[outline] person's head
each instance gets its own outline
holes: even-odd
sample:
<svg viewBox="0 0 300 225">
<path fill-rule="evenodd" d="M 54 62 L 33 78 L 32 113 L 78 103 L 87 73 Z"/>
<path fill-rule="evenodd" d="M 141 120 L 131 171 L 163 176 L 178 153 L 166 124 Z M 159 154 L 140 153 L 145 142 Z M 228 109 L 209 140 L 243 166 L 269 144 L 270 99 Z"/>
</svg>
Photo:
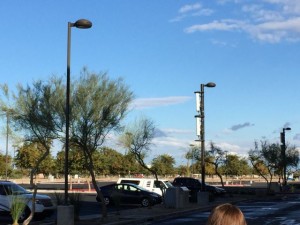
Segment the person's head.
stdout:
<svg viewBox="0 0 300 225">
<path fill-rule="evenodd" d="M 208 219 L 207 225 L 247 225 L 246 221 L 243 214 L 239 208 L 231 204 L 227 203 L 218 206 L 214 208 L 210 215 Z"/>
</svg>

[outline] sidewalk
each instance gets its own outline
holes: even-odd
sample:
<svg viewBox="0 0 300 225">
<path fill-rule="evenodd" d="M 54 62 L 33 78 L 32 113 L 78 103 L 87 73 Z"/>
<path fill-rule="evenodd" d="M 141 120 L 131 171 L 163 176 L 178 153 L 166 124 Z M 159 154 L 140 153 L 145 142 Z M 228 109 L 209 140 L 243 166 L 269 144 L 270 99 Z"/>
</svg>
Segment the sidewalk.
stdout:
<svg viewBox="0 0 300 225">
<path fill-rule="evenodd" d="M 75 221 L 75 225 L 85 225 L 87 224 L 92 225 L 101 224 L 110 225 L 141 224 L 148 221 L 158 220 L 170 217 L 175 217 L 183 215 L 192 212 L 197 211 L 210 210 L 214 207 L 220 204 L 225 203 L 235 203 L 241 201 L 249 200 L 249 196 L 241 195 L 237 195 L 235 196 L 226 196 L 217 198 L 214 202 L 210 202 L 206 205 L 202 206 L 195 203 L 190 203 L 187 207 L 178 209 L 172 208 L 167 208 L 162 204 L 153 206 L 150 208 L 138 208 L 126 210 L 121 211 L 108 214 L 107 218 L 103 219 L 100 214 L 94 215 L 85 216 L 80 217 L 80 221 Z M 252 199 L 256 196 L 251 196 Z"/>
</svg>

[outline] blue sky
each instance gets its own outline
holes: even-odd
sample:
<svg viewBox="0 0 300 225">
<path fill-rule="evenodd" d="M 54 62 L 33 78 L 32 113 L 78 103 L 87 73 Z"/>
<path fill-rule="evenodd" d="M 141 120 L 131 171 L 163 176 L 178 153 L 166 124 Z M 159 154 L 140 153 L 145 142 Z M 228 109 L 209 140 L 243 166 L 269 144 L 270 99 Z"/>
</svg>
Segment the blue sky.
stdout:
<svg viewBox="0 0 300 225">
<path fill-rule="evenodd" d="M 199 91 L 201 83 L 216 82 L 216 88 L 205 88 L 206 143 L 212 141 L 225 150 L 244 155 L 252 148 L 255 140 L 267 139 L 271 142 L 279 142 L 279 135 L 283 127 L 288 126 L 293 129 L 286 134 L 286 141 L 298 147 L 300 143 L 299 114 L 300 109 L 299 78 L 300 65 L 299 61 L 300 43 L 300 0 L 221 0 L 201 1 L 179 0 L 127 0 L 100 0 L 78 1 L 3 0 L 0 4 L 1 31 L 0 40 L 0 83 L 7 83 L 12 89 L 18 83 L 25 85 L 39 79 L 47 79 L 53 74 L 62 76 L 66 74 L 67 23 L 83 18 L 89 19 L 93 24 L 92 29 L 84 30 L 72 28 L 71 79 L 77 77 L 84 65 L 94 72 L 107 72 L 111 78 L 123 77 L 135 95 L 134 109 L 126 122 L 131 118 L 142 115 L 152 119 L 160 131 L 161 136 L 154 139 L 154 144 L 149 159 L 164 153 L 172 155 L 178 164 L 187 163 L 183 156 L 197 137 L 195 119 L 196 111 L 194 91 Z M 5 137 L 3 136 L 0 149 L 3 153 L 5 147 Z"/>
</svg>

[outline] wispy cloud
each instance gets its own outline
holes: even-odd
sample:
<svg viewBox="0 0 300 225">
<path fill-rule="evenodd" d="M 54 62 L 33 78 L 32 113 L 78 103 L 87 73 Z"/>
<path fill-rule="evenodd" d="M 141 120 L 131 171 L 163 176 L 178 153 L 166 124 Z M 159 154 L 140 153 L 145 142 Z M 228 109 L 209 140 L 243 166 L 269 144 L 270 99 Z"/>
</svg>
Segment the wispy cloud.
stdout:
<svg viewBox="0 0 300 225">
<path fill-rule="evenodd" d="M 224 31 L 228 31 L 236 29 L 236 30 L 241 29 L 242 26 L 241 21 L 228 20 L 225 20 L 221 21 L 215 21 L 205 24 L 200 24 L 194 25 L 189 27 L 184 30 L 187 33 L 193 33 L 197 31 L 204 31 L 215 30 Z"/>
<path fill-rule="evenodd" d="M 200 10 L 198 9 L 202 8 L 201 4 L 199 3 L 194 3 L 196 4 L 191 4 L 182 6 L 179 10 L 179 12 L 180 14 L 185 13 L 187 13 L 191 11 Z"/>
<path fill-rule="evenodd" d="M 169 21 L 172 22 L 178 22 L 183 20 L 184 18 L 189 17 L 207 16 L 211 15 L 214 11 L 213 10 L 208 8 L 204 8 L 200 3 L 196 3 L 194 4 L 188 4 L 181 7 L 178 11 L 178 15 L 174 18 Z"/>
<path fill-rule="evenodd" d="M 236 131 L 243 128 L 253 126 L 255 125 L 248 122 L 246 122 L 246 123 L 234 125 L 230 128 L 230 130 L 235 131 Z"/>
<path fill-rule="evenodd" d="M 286 41 L 293 42 L 300 41 L 300 0 L 265 0 L 255 4 L 247 4 L 237 1 L 222 1 L 222 4 L 237 4 L 234 10 L 238 10 L 239 13 L 234 13 L 235 19 L 230 19 L 226 18 L 212 21 L 205 23 L 197 23 L 185 28 L 183 32 L 189 33 L 213 31 L 226 32 L 243 32 L 247 34 L 255 40 L 271 43 L 278 43 L 282 41 Z M 235 16 L 240 14 L 240 19 Z"/>
<path fill-rule="evenodd" d="M 151 108 L 156 107 L 160 107 L 172 105 L 181 104 L 186 102 L 190 100 L 191 98 L 192 97 L 184 96 L 172 96 L 170 97 L 152 98 L 140 98 L 135 100 L 132 104 L 132 108 L 137 109 Z"/>
<path fill-rule="evenodd" d="M 159 146 L 164 146 L 170 149 L 172 147 L 187 148 L 189 146 L 188 143 L 189 142 L 186 142 L 181 139 L 176 138 L 172 137 L 164 137 L 162 138 L 157 138 L 153 139 L 153 141 L 154 145 Z M 168 151 L 167 149 L 166 151 Z"/>
<path fill-rule="evenodd" d="M 156 129 L 155 132 L 155 136 L 156 138 L 163 137 L 167 137 L 167 134 L 163 131 L 160 129 Z"/>
<path fill-rule="evenodd" d="M 231 152 L 235 152 L 235 153 L 239 152 L 240 148 L 240 146 L 224 142 L 220 142 L 222 143 L 217 143 L 215 144 L 216 146 L 221 148 L 223 150 Z"/>
</svg>

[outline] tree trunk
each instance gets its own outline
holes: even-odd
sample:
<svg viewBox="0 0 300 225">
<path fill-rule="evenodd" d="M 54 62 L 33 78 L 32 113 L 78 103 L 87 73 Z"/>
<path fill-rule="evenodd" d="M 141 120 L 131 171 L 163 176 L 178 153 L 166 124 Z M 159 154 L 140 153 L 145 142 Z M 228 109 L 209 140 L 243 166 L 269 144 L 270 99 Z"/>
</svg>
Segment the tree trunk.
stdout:
<svg viewBox="0 0 300 225">
<path fill-rule="evenodd" d="M 35 200 L 37 191 L 37 187 L 38 186 L 34 185 L 34 191 L 32 199 L 32 209 L 29 217 L 24 221 L 22 225 L 28 225 L 30 223 L 34 216 L 35 212 Z"/>
<path fill-rule="evenodd" d="M 31 188 L 34 188 L 33 177 L 35 174 L 36 176 L 36 172 L 37 172 L 40 165 L 43 160 L 49 155 L 50 151 L 50 149 L 44 145 L 43 145 L 46 150 L 46 151 L 40 159 L 39 158 L 36 164 L 32 169 L 30 173 L 30 184 Z"/>
<path fill-rule="evenodd" d="M 224 184 L 222 176 L 220 173 L 217 173 L 217 175 L 220 179 L 222 187 L 224 188 Z"/>
<path fill-rule="evenodd" d="M 94 168 L 93 164 L 92 155 L 87 151 L 89 150 L 85 150 L 84 154 L 86 158 L 87 166 L 92 179 L 92 183 L 97 193 L 97 194 L 101 201 L 102 211 L 102 218 L 106 218 L 107 216 L 107 209 L 102 192 L 101 191 L 97 184 L 94 172 Z"/>
</svg>

